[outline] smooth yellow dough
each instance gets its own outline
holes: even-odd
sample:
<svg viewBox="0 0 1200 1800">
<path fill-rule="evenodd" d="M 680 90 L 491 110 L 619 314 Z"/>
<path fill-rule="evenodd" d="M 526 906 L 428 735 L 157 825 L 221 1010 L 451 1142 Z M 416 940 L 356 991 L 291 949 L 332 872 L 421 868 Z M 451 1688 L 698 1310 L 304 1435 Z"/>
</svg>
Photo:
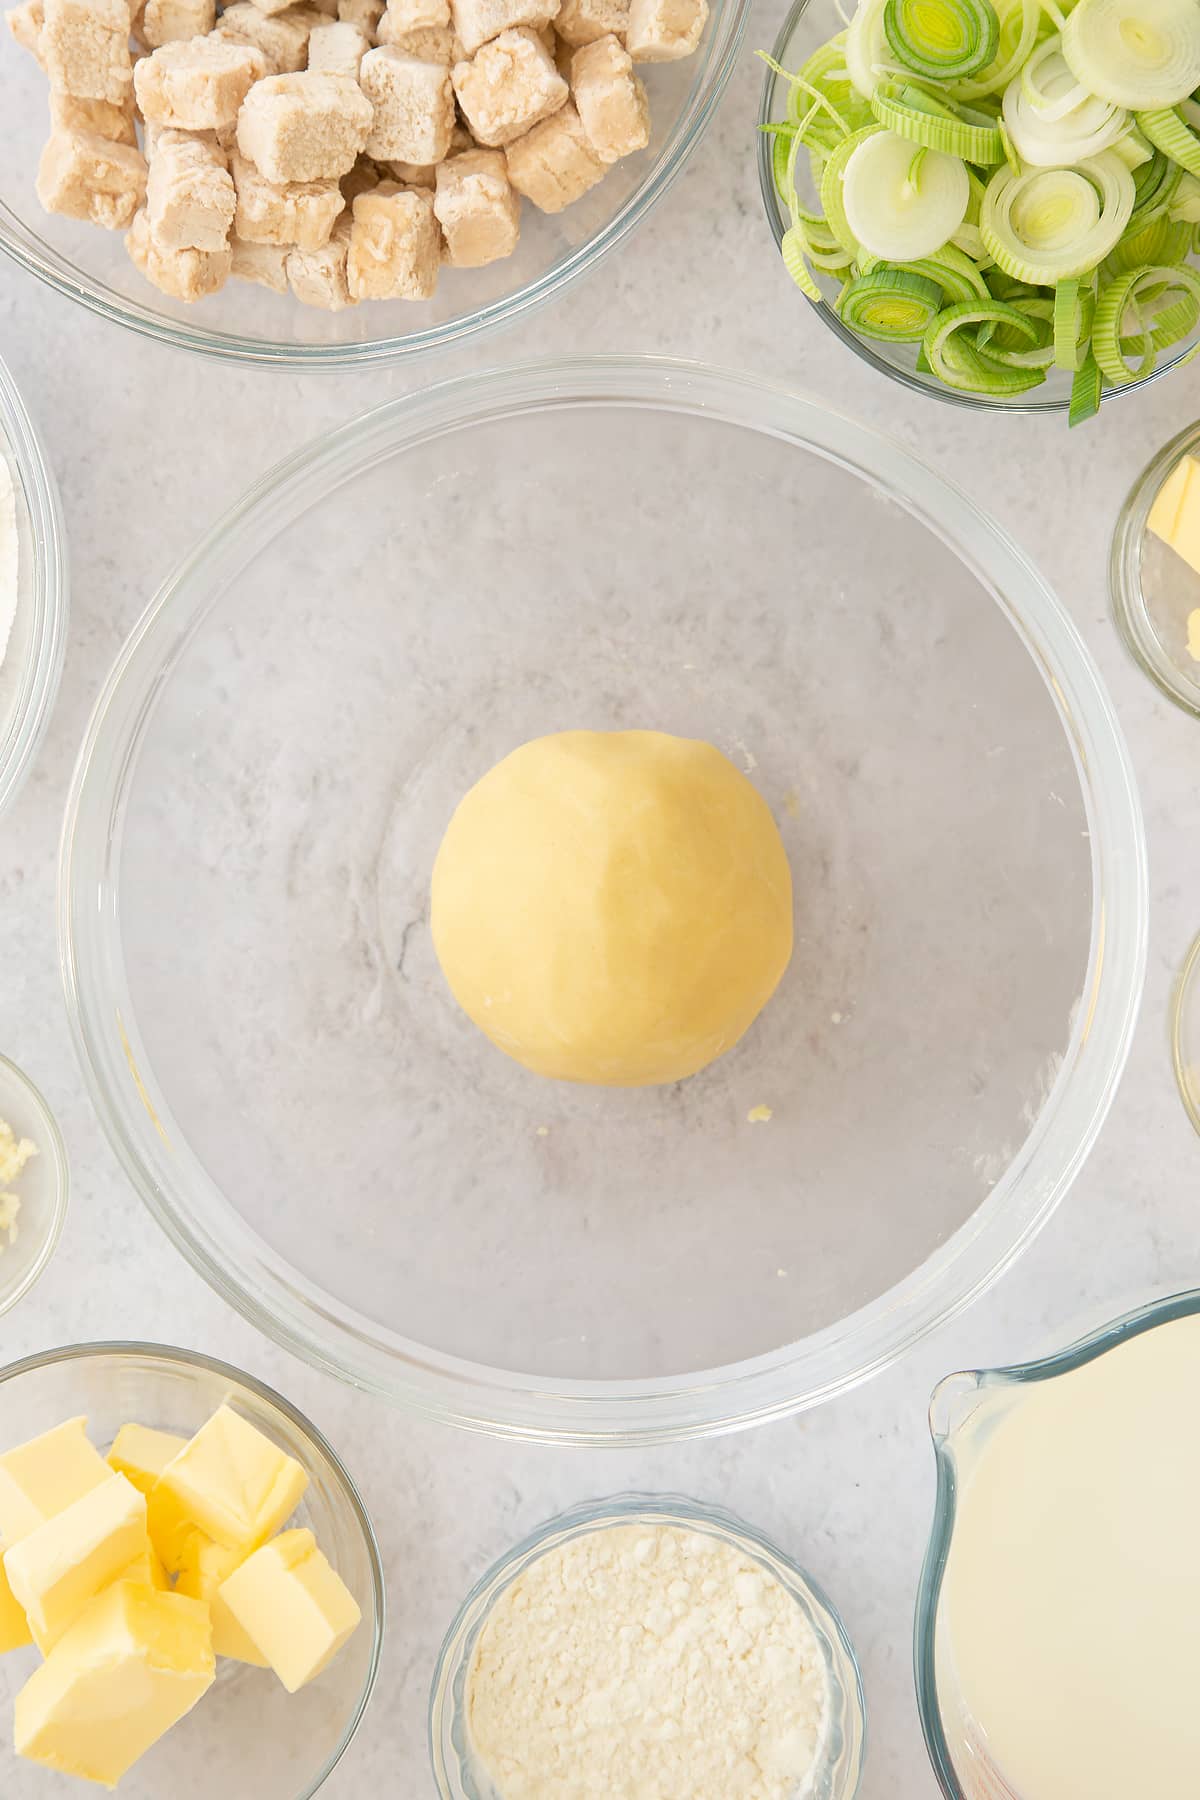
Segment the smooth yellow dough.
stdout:
<svg viewBox="0 0 1200 1800">
<path fill-rule="evenodd" d="M 773 993 L 791 957 L 792 885 L 787 857 L 769 808 L 754 786 L 711 744 L 652 732 L 577 732 L 544 737 L 521 746 L 490 770 L 458 805 L 438 853 L 432 879 L 431 928 L 443 972 L 458 1003 L 490 1040 L 525 1067 L 550 1078 L 607 1085 L 638 1086 L 676 1082 L 703 1068 L 738 1042 Z"/>
</svg>

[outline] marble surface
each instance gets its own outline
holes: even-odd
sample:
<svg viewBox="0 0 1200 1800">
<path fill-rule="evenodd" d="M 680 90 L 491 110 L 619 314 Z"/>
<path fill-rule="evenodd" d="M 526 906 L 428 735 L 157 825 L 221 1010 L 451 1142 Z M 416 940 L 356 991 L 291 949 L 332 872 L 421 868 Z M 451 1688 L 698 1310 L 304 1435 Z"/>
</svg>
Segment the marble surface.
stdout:
<svg viewBox="0 0 1200 1800">
<path fill-rule="evenodd" d="M 74 1164 L 72 1209 L 58 1256 L 35 1293 L 0 1323 L 0 1360 L 85 1338 L 134 1335 L 215 1350 L 279 1386 L 330 1433 L 359 1479 L 380 1531 L 391 1585 L 392 1624 L 377 1698 L 354 1748 L 326 1791 L 335 1800 L 362 1794 L 430 1795 L 424 1730 L 429 1677 L 440 1637 L 468 1584 L 517 1536 L 567 1503 L 630 1486 L 679 1489 L 739 1510 L 809 1566 L 838 1602 L 861 1658 L 871 1716 L 864 1800 L 912 1800 L 935 1793 L 920 1737 L 910 1675 L 911 1609 L 934 1493 L 924 1411 L 933 1381 L 952 1368 L 1025 1356 L 1133 1300 L 1196 1282 L 1195 1171 L 1200 1150 L 1174 1090 L 1165 1028 L 1172 978 L 1200 921 L 1200 772 L 1195 725 L 1158 695 L 1128 660 L 1108 620 L 1105 575 L 1108 536 L 1121 498 L 1151 452 L 1192 418 L 1197 377 L 1190 371 L 1108 409 L 1099 426 L 1069 437 L 1063 422 L 981 417 L 904 394 L 857 364 L 790 291 L 762 221 L 750 148 L 759 80 L 749 47 L 773 40 L 781 7 L 760 4 L 746 53 L 716 122 L 682 178 L 632 242 L 548 313 L 449 362 L 390 375 L 306 378 L 242 372 L 163 350 L 99 322 L 7 265 L 0 266 L 0 345 L 42 431 L 60 481 L 74 562 L 72 628 L 58 710 L 33 775 L 0 828 L 0 1047 L 29 1069 L 58 1112 Z M 407 386 L 495 361 L 576 350 L 672 352 L 786 378 L 891 431 L 961 483 L 1015 533 L 1065 600 L 1103 669 L 1128 733 L 1146 808 L 1152 880 L 1152 945 L 1144 1009 L 1126 1079 L 1098 1147 L 1068 1200 L 1015 1270 L 967 1315 L 871 1384 L 822 1410 L 752 1434 L 632 1455 L 515 1447 L 406 1421 L 277 1352 L 186 1269 L 143 1212 L 97 1126 L 71 1054 L 58 977 L 54 911 L 57 829 L 75 750 L 106 668 L 146 601 L 198 532 L 284 449 Z M 37 1800 L 38 1775 L 4 1766 L 5 1800 Z"/>
</svg>

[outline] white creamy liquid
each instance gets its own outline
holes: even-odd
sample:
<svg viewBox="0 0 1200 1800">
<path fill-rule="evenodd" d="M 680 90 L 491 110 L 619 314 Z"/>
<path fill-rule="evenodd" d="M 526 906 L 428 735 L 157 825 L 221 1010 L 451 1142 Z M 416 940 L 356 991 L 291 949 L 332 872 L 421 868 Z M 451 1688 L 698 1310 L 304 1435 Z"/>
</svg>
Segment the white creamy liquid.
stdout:
<svg viewBox="0 0 1200 1800">
<path fill-rule="evenodd" d="M 944 1582 L 938 1652 L 939 1688 L 974 1720 L 987 1759 L 1018 1800 L 1195 1800 L 1200 1790 L 1200 1316 L 1150 1330 L 1073 1372 L 1017 1391 L 990 1420 L 987 1407 L 964 1428 L 960 1469 L 963 1483 Z M 952 1754 L 968 1787 L 971 1762 L 950 1730 Z M 977 1782 L 979 1794 L 996 1793 L 995 1783 Z"/>
<path fill-rule="evenodd" d="M 0 664 L 3 663 L 16 611 L 18 587 L 18 540 L 16 522 L 14 489 L 11 474 L 4 456 L 0 452 Z"/>
</svg>

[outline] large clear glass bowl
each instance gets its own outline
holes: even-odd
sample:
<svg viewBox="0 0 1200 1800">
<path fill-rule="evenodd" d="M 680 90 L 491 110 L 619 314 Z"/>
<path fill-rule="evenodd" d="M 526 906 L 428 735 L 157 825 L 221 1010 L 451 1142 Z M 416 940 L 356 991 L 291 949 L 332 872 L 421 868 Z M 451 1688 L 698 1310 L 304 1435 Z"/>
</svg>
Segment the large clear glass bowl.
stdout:
<svg viewBox="0 0 1200 1800">
<path fill-rule="evenodd" d="M 1155 1300 L 1112 1320 L 1054 1353 L 1020 1365 L 951 1374 L 940 1383 L 932 1396 L 929 1418 L 937 1465 L 937 1491 L 934 1520 L 918 1589 L 914 1630 L 914 1667 L 918 1706 L 927 1750 L 944 1800 L 1024 1800 L 1005 1780 L 989 1754 L 986 1729 L 969 1711 L 954 1671 L 941 1598 L 963 1478 L 995 1412 L 998 1416 L 1030 1386 L 1074 1371 L 1145 1331 L 1200 1313 L 1200 1292 L 1193 1291 Z"/>
<path fill-rule="evenodd" d="M 49 720 L 57 690 L 65 649 L 68 609 L 67 545 L 54 477 L 36 431 L 9 370 L 0 359 L 0 459 L 7 465 L 14 492 L 18 553 L 17 601 L 5 647 L 5 607 L 0 596 L 0 815 L 9 805 L 29 770 Z"/>
<path fill-rule="evenodd" d="M 694 57 L 648 70 L 653 135 L 648 149 L 617 164 L 590 194 L 555 218 L 524 205 L 520 243 L 514 256 L 480 270 L 443 270 L 436 297 L 428 302 L 369 302 L 332 315 L 242 281 L 230 280 L 218 294 L 190 306 L 165 297 L 136 271 L 123 248 L 123 235 L 43 212 L 34 190 L 38 159 L 48 131 L 46 79 L 34 61 L 4 34 L 0 41 L 0 248 L 62 293 L 105 317 L 162 341 L 236 361 L 311 369 L 381 364 L 456 344 L 502 323 L 518 320 L 558 293 L 627 235 L 671 185 L 706 128 L 737 60 L 750 0 L 710 0 L 711 14 L 702 43 Z"/>
<path fill-rule="evenodd" d="M 817 1762 L 803 1791 L 803 1800 L 855 1800 L 865 1755 L 866 1705 L 858 1664 L 839 1614 L 811 1576 L 758 1531 L 731 1513 L 676 1495 L 634 1494 L 582 1504 L 551 1520 L 509 1551 L 484 1575 L 464 1601 L 443 1642 L 431 1688 L 429 1723 L 430 1753 L 439 1800 L 502 1800 L 472 1747 L 467 1712 L 467 1685 L 478 1640 L 502 1594 L 539 1558 L 562 1545 L 596 1531 L 625 1526 L 675 1526 L 717 1538 L 760 1565 L 789 1592 L 811 1626 L 825 1665 L 829 1696 L 828 1725 Z"/>
<path fill-rule="evenodd" d="M 951 389 L 930 373 L 917 369 L 917 343 L 891 343 L 864 338 L 844 324 L 832 306 L 843 284 L 838 277 L 817 275 L 826 300 L 818 306 L 796 291 L 796 307 L 813 311 L 829 329 L 867 363 L 908 388 L 968 408 L 1024 413 L 1067 410 L 1073 378 L 1071 373 L 1051 368 L 1044 384 L 1026 393 L 1008 396 L 974 394 Z M 786 71 L 796 72 L 813 52 L 844 28 L 846 9 L 839 0 L 794 0 L 773 48 L 773 58 Z M 775 183 L 772 155 L 773 137 L 760 132 L 758 149 L 760 188 L 768 222 L 778 247 L 791 221 Z M 1161 354 L 1151 375 L 1116 388 L 1106 387 L 1103 404 L 1107 407 L 1117 396 L 1132 393 L 1165 375 L 1184 360 L 1200 338 L 1200 329 Z M 760 124 L 789 118 L 789 84 L 768 68 L 764 81 L 760 109 Z M 788 281 L 781 264 L 778 279 Z"/>
<path fill-rule="evenodd" d="M 196 1708 L 121 1780 L 121 1800 L 209 1800 L 215 1795 L 260 1800 L 312 1800 L 345 1753 L 363 1718 L 377 1676 L 385 1619 L 384 1573 L 374 1531 L 356 1488 L 333 1448 L 307 1419 L 278 1394 L 240 1371 L 191 1351 L 137 1343 L 81 1344 L 35 1356 L 0 1371 L 0 1450 L 5 1450 L 83 1413 L 93 1442 L 106 1451 L 122 1424 L 132 1421 L 190 1436 L 226 1401 L 303 1466 L 310 1484 L 294 1522 L 311 1528 L 362 1610 L 362 1623 L 334 1662 L 298 1695 L 289 1695 L 269 1671 L 220 1661 L 216 1682 Z M 16 1694 L 40 1659 L 32 1648 L 0 1658 L 0 1715 L 8 1730 Z M 79 1781 L 40 1769 L 26 1791 L 61 1800 L 82 1792 Z"/>
<path fill-rule="evenodd" d="M 813 1404 L 871 1373 L 978 1294 L 1029 1240 L 1067 1189 L 1102 1123 L 1124 1061 L 1140 992 L 1147 923 L 1143 834 L 1129 763 L 1107 698 L 1071 622 L 1014 545 L 966 498 L 887 439 L 781 387 L 675 362 L 614 359 L 548 363 L 448 383 L 366 415 L 282 464 L 215 528 L 164 587 L 127 643 L 94 713 L 68 803 L 61 885 L 61 945 L 70 1015 L 100 1117 L 137 1188 L 180 1248 L 230 1301 L 299 1353 L 413 1409 L 479 1428 L 588 1442 L 711 1433 Z M 796 951 L 781 990 L 738 1048 L 681 1086 L 629 1091 L 544 1082 L 495 1051 L 449 1000 L 427 929 L 429 869 L 453 806 L 482 771 L 524 739 L 575 727 L 654 727 L 715 742 L 753 776 L 777 817 L 796 878 Z"/>
</svg>

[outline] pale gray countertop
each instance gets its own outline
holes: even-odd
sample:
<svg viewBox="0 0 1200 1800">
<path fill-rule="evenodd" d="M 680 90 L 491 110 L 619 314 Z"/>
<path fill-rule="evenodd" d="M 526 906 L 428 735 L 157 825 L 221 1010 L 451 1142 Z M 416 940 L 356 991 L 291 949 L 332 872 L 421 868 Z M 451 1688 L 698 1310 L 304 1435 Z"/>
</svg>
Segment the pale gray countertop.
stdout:
<svg viewBox="0 0 1200 1800">
<path fill-rule="evenodd" d="M 773 41 L 781 5 L 762 4 L 720 115 L 683 177 L 635 238 L 549 312 L 469 353 L 390 374 L 307 377 L 246 372 L 162 348 L 103 323 L 0 262 L 0 344 L 44 437 L 60 483 L 74 562 L 71 634 L 58 708 L 34 773 L 0 829 L 0 1048 L 28 1069 L 55 1107 L 71 1153 L 74 1194 L 64 1240 L 41 1286 L 0 1324 L 0 1360 L 83 1339 L 134 1334 L 220 1353 L 277 1385 L 330 1433 L 362 1487 L 386 1552 L 392 1610 L 383 1676 L 366 1724 L 328 1794 L 431 1794 L 424 1735 L 429 1678 L 441 1636 L 467 1586 L 502 1549 L 549 1514 L 584 1497 L 632 1487 L 679 1489 L 739 1510 L 810 1567 L 839 1604 L 861 1659 L 871 1716 L 864 1800 L 910 1800 L 935 1793 L 915 1715 L 910 1656 L 912 1603 L 934 1496 L 925 1407 L 934 1380 L 952 1368 L 1018 1358 L 1134 1299 L 1195 1283 L 1198 1145 L 1174 1089 L 1165 1029 L 1172 978 L 1200 921 L 1200 735 L 1129 662 L 1108 617 L 1105 566 L 1110 530 L 1124 493 L 1153 450 L 1193 418 L 1199 376 L 1189 371 L 1109 408 L 1098 426 L 1068 436 L 1064 420 L 997 419 L 914 398 L 863 367 L 810 316 L 784 277 L 762 217 L 751 150 L 759 80 L 750 48 Z M 409 1421 L 291 1360 L 224 1307 L 169 1247 L 125 1181 L 90 1109 L 69 1041 L 58 974 L 54 906 L 58 827 L 73 760 L 95 694 L 124 637 L 161 580 L 211 519 L 288 447 L 407 387 L 496 361 L 578 350 L 676 353 L 790 380 L 892 431 L 959 482 L 1017 536 L 1066 603 L 1101 666 L 1126 729 L 1142 788 L 1150 848 L 1152 912 L 1148 987 L 1129 1069 L 1099 1146 L 1067 1202 L 1014 1271 L 968 1315 L 861 1390 L 791 1422 L 722 1440 L 630 1455 L 524 1448 Z M 38 1776 L 5 1765 L 5 1800 L 37 1800 Z"/>
</svg>

